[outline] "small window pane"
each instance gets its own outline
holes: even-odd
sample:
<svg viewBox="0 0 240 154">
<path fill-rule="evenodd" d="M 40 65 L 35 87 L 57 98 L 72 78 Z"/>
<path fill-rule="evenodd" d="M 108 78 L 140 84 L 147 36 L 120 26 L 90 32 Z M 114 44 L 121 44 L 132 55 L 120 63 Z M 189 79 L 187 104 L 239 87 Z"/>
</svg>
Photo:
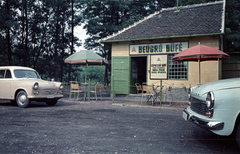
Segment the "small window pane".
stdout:
<svg viewBox="0 0 240 154">
<path fill-rule="evenodd" d="M 4 76 L 5 70 L 0 70 L 0 78 L 4 78 Z"/>
<path fill-rule="evenodd" d="M 11 74 L 10 70 L 7 70 L 6 73 L 5 78 L 11 78 L 12 77 Z"/>
<path fill-rule="evenodd" d="M 188 71 L 187 62 L 172 62 L 172 58 L 177 54 L 169 54 L 168 57 L 168 79 L 177 79 L 181 80 L 183 79 L 187 79 L 187 73 Z"/>
</svg>

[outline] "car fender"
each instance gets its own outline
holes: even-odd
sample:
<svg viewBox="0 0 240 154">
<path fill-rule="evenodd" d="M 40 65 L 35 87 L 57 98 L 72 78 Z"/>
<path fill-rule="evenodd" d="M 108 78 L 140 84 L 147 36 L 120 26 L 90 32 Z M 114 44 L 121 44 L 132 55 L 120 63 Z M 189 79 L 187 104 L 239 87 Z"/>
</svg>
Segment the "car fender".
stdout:
<svg viewBox="0 0 240 154">
<path fill-rule="evenodd" d="M 223 130 L 219 131 L 213 130 L 213 132 L 217 134 L 226 136 L 230 135 L 233 131 L 235 126 L 236 121 L 240 111 L 240 102 L 239 97 L 240 99 L 239 92 L 239 91 L 235 89 L 227 89 L 227 92 L 225 88 L 224 90 L 220 90 L 214 91 L 215 100 L 214 109 L 213 119 L 219 120 L 224 122 L 224 126 Z"/>
<path fill-rule="evenodd" d="M 16 97 L 17 93 L 21 90 L 23 90 L 28 94 L 26 95 L 31 96 L 32 94 L 33 89 L 32 88 L 35 82 L 36 83 L 37 81 L 22 80 L 24 81 L 21 83 L 18 82 L 20 81 L 15 81 L 13 80 L 11 87 L 11 92 L 12 92 L 11 94 L 11 98 L 16 99 Z"/>
</svg>

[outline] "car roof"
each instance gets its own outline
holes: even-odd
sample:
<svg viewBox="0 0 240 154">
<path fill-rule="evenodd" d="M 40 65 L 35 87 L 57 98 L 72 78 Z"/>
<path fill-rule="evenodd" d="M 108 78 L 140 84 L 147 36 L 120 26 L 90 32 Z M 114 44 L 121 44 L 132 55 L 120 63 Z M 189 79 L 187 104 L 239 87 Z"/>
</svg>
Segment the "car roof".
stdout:
<svg viewBox="0 0 240 154">
<path fill-rule="evenodd" d="M 12 70 L 17 69 L 24 69 L 27 70 L 25 69 L 29 70 L 33 70 L 36 71 L 33 69 L 28 67 L 18 66 L 0 66 L 0 69 L 8 69 Z"/>
</svg>

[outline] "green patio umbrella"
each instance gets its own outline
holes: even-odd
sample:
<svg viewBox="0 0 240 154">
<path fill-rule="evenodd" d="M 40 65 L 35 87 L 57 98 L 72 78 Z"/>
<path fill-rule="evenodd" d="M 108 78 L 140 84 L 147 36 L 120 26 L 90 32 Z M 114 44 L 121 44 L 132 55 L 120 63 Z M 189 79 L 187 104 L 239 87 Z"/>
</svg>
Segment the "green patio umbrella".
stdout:
<svg viewBox="0 0 240 154">
<path fill-rule="evenodd" d="M 87 67 L 90 65 L 104 65 L 108 64 L 108 61 L 103 58 L 93 51 L 89 50 L 82 50 L 80 51 L 75 53 L 71 55 L 63 61 L 66 63 L 68 63 L 78 65 L 86 65 L 85 74 L 85 84 L 86 82 Z"/>
</svg>

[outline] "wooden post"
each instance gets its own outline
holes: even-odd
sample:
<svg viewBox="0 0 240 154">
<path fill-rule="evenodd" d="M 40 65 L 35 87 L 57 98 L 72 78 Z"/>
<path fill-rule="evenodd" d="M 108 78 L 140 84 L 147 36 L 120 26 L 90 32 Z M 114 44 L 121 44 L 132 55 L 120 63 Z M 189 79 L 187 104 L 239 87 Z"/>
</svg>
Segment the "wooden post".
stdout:
<svg viewBox="0 0 240 154">
<path fill-rule="evenodd" d="M 114 94 L 115 96 L 114 91 L 114 75 L 112 75 L 111 84 L 111 86 L 112 90 L 111 88 L 112 92 L 112 104 L 114 104 Z"/>
<path fill-rule="evenodd" d="M 160 107 L 162 107 L 162 80 L 160 80 Z"/>
<path fill-rule="evenodd" d="M 90 80 L 89 78 L 88 91 L 88 102 L 90 102 Z"/>
</svg>

